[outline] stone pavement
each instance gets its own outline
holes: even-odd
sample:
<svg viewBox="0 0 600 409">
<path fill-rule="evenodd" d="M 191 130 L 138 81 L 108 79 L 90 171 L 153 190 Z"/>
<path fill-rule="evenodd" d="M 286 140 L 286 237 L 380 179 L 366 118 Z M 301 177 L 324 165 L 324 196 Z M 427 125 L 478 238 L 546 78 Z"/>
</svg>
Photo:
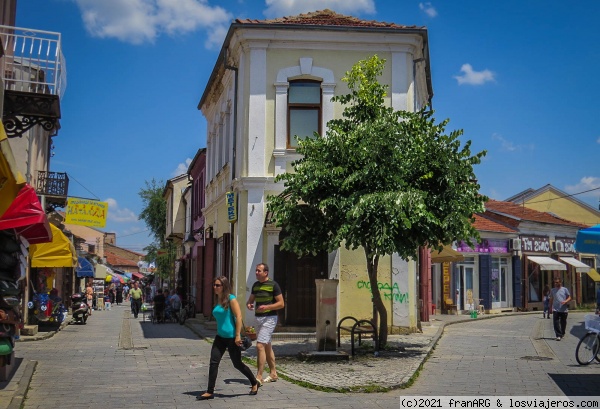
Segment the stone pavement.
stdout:
<svg viewBox="0 0 600 409">
<path fill-rule="evenodd" d="M 576 324 L 576 313 L 569 314 L 572 336 L 568 342 L 552 342 L 551 319 L 538 324 L 540 313 L 515 313 L 472 319 L 468 316 L 434 316 L 431 325 L 425 326 L 422 334 L 393 335 L 388 339 L 391 347 L 382 352 L 379 358 L 372 357 L 372 351 L 361 347 L 359 357 L 346 362 L 304 363 L 294 358 L 297 353 L 315 349 L 314 339 L 307 335 L 278 334 L 274 343 L 281 381 L 263 386 L 254 401 L 245 396 L 249 385 L 225 357 L 221 365 L 215 400 L 199 403 L 208 407 L 232 407 L 242 405 L 249 407 L 372 407 L 383 408 L 398 407 L 398 396 L 410 394 L 468 394 L 473 392 L 499 394 L 523 390 L 535 395 L 543 391 L 554 395 L 573 391 L 573 381 L 588 379 L 599 371 L 597 363 L 583 368 L 574 363 L 574 349 L 581 325 Z M 103 407 L 120 405 L 127 407 L 189 407 L 206 387 L 210 343 L 198 339 L 199 335 L 210 341 L 215 331 L 200 320 L 189 320 L 184 327 L 173 323 L 156 325 L 131 317 L 126 308 L 120 307 L 108 312 L 95 312 L 86 326 L 70 325 L 51 337 L 35 342 L 18 342 L 16 350 L 20 365 L 10 383 L 0 383 L 0 408 L 37 407 Z M 371 391 L 377 388 L 398 388 L 406 384 L 432 353 L 418 381 L 409 388 L 383 394 L 355 393 L 329 393 L 313 389 Z M 521 357 L 553 358 L 551 381 L 546 373 L 547 363 Z M 523 370 L 525 383 L 512 374 Z M 244 354 L 255 359 L 254 346 Z M 304 382 L 309 389 L 285 380 Z M 349 350 L 349 339 L 341 347 Z M 446 334 L 436 347 L 445 328 Z M 495 380 L 505 374 L 502 383 Z"/>
</svg>

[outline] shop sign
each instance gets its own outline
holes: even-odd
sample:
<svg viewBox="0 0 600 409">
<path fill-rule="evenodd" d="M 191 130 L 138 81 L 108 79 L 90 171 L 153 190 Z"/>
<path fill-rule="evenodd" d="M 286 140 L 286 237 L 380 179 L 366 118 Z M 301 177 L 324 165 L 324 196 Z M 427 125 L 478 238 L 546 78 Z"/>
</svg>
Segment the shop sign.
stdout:
<svg viewBox="0 0 600 409">
<path fill-rule="evenodd" d="M 232 223 L 236 221 L 237 220 L 237 216 L 236 201 L 235 192 L 227 192 L 226 195 L 226 204 L 227 208 L 228 222 Z"/>
<path fill-rule="evenodd" d="M 462 241 L 458 242 L 457 251 L 462 252 L 489 253 L 509 253 L 508 244 L 508 240 L 502 240 L 484 239 L 479 243 L 474 243 L 473 248 L 469 246 L 466 242 Z"/>
<path fill-rule="evenodd" d="M 542 252 L 547 253 L 551 252 L 551 248 L 550 244 L 549 237 L 545 236 L 521 236 L 522 247 L 522 251 L 527 252 Z"/>
<path fill-rule="evenodd" d="M 88 226 L 98 228 L 104 228 L 106 225 L 106 221 L 108 209 L 108 202 L 76 198 L 68 198 L 65 219 L 65 223 L 79 225 Z"/>
<path fill-rule="evenodd" d="M 573 238 L 566 238 L 556 237 L 555 240 L 555 247 L 554 251 L 562 253 L 576 253 L 576 250 L 574 245 L 576 240 Z"/>
<path fill-rule="evenodd" d="M 450 294 L 450 285 L 451 281 L 450 272 L 450 263 L 444 262 L 442 265 L 443 288 L 443 300 L 453 299 L 452 298 Z"/>
</svg>

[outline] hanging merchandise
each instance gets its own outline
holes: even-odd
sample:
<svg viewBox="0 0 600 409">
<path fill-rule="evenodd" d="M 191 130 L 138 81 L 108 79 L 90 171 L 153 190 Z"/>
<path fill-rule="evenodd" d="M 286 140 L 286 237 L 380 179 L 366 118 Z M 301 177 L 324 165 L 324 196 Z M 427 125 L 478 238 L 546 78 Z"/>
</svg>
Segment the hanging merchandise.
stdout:
<svg viewBox="0 0 600 409">
<path fill-rule="evenodd" d="M 20 274 L 19 265 L 20 260 L 19 256 L 21 248 L 14 234 L 4 231 L 0 231 L 0 280 L 16 280 Z"/>
</svg>

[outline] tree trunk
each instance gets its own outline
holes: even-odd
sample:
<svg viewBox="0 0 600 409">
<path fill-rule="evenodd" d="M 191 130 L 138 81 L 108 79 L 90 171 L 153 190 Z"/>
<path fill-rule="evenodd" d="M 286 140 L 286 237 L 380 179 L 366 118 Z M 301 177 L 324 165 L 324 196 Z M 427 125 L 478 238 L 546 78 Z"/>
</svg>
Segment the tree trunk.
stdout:
<svg viewBox="0 0 600 409">
<path fill-rule="evenodd" d="M 382 348 L 386 345 L 388 333 L 387 322 L 387 311 L 383 302 L 382 301 L 380 292 L 378 286 L 378 266 L 379 256 L 374 256 L 373 258 L 369 258 L 367 251 L 369 250 L 365 249 L 367 261 L 367 269 L 371 288 L 373 305 L 379 316 L 379 324 L 377 321 L 377 316 L 374 314 L 373 320 L 378 327 L 379 331 L 379 347 Z"/>
</svg>

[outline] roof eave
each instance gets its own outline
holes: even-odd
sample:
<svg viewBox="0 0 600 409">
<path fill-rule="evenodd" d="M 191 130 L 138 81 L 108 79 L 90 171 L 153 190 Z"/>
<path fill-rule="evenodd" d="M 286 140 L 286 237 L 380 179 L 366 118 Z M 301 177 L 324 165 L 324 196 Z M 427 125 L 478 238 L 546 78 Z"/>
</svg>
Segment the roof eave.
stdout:
<svg viewBox="0 0 600 409">
<path fill-rule="evenodd" d="M 306 30 L 308 27 L 314 30 L 329 31 L 355 31 L 359 32 L 416 34 L 423 38 L 423 54 L 427 62 L 426 67 L 426 78 L 429 95 L 429 102 L 433 97 L 433 92 L 431 76 L 429 48 L 427 27 L 421 27 L 392 28 L 386 27 L 365 27 L 343 26 L 309 25 L 300 24 L 252 23 L 253 24 L 233 22 L 230 26 L 216 61 L 206 86 L 197 107 L 198 111 L 203 106 L 210 93 L 212 84 L 216 79 L 218 75 L 220 67 L 223 63 L 234 32 L 237 28 L 252 29 L 265 29 L 270 30 L 283 29 L 297 29 Z"/>
</svg>

